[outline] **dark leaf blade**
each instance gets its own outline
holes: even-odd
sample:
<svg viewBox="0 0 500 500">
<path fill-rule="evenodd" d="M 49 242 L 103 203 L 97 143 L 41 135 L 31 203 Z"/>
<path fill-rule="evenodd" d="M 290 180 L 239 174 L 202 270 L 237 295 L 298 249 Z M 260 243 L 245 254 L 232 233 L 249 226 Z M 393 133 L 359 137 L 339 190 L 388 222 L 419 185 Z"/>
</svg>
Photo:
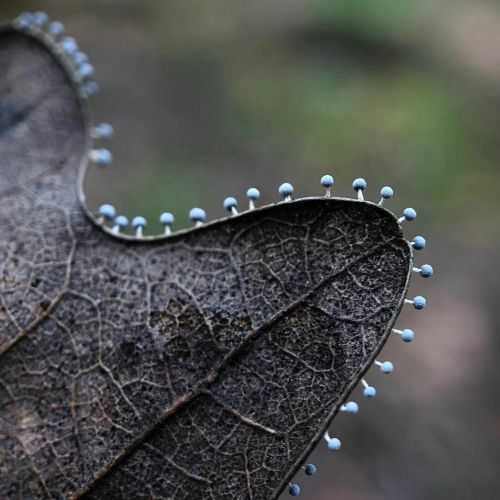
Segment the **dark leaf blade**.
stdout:
<svg viewBox="0 0 500 500">
<path fill-rule="evenodd" d="M 195 492 L 205 497 L 269 497 L 278 493 L 383 344 L 402 305 L 411 266 L 411 250 L 392 214 L 376 206 L 347 200 L 309 199 L 265 208 L 170 238 L 145 244 L 113 238 L 92 223 L 81 208 L 74 185 L 78 165 L 86 153 L 87 136 L 86 107 L 77 97 L 75 87 L 54 55 L 39 42 L 27 36 L 8 31 L 0 37 L 1 94 L 0 99 L 0 225 L 3 233 L 2 330 L 0 369 L 0 433 L 5 439 L 0 497 L 65 497 L 87 493 L 95 498 L 147 497 L 151 495 L 188 497 Z M 31 82 L 28 88 L 23 87 L 27 73 Z"/>
<path fill-rule="evenodd" d="M 1 156 L 0 197 L 1 218 L 0 223 L 1 244 L 0 251 L 3 273 L 0 283 L 2 313 L 0 317 L 0 353 L 39 320 L 62 295 L 67 280 L 69 263 L 73 249 L 68 213 L 75 204 L 75 174 L 85 151 L 84 121 L 81 107 L 66 75 L 49 52 L 35 40 L 8 30 L 2 33 L 0 48 L 0 152 Z"/>
<path fill-rule="evenodd" d="M 404 288 L 408 249 L 402 242 L 391 242 L 339 275 L 337 280 L 329 280 L 306 300 L 280 317 L 280 321 L 267 326 L 222 368 L 217 380 L 161 426 L 123 462 L 91 491 L 90 498 L 106 498 L 112 495 L 122 498 L 132 495 L 136 498 L 162 497 L 191 498 L 198 495 L 204 498 L 273 498 L 278 494 L 318 440 L 348 394 L 371 363 L 390 331 L 387 326 L 393 323 L 399 307 L 399 296 L 390 297 L 382 308 L 367 301 L 357 317 L 331 314 L 334 310 L 342 309 L 343 295 L 342 285 L 361 288 L 366 281 L 373 287 L 385 287 L 388 275 Z"/>
</svg>

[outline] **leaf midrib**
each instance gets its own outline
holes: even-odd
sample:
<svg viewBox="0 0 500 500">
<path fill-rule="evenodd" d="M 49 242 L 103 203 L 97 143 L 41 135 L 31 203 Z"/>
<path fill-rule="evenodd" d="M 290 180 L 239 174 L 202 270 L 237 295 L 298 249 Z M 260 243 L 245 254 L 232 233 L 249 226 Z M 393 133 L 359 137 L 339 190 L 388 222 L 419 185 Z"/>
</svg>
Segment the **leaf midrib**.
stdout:
<svg viewBox="0 0 500 500">
<path fill-rule="evenodd" d="M 304 303 L 323 286 L 337 277 L 358 262 L 372 255 L 385 246 L 400 238 L 399 236 L 393 236 L 372 248 L 370 252 L 356 257 L 347 264 L 330 275 L 317 282 L 311 289 L 277 313 L 271 318 L 251 331 L 240 344 L 232 350 L 222 359 L 217 368 L 207 374 L 205 379 L 200 381 L 196 390 L 179 398 L 168 408 L 163 411 L 150 427 L 138 436 L 111 461 L 97 472 L 92 481 L 85 484 L 71 495 L 71 500 L 77 500 L 92 490 L 124 460 L 129 456 L 157 430 L 166 420 L 174 415 L 187 404 L 205 392 L 207 387 L 214 383 L 228 362 L 237 356 L 241 351 L 247 347 L 248 343 L 258 337 L 260 333 L 268 328 L 287 314 Z"/>
</svg>

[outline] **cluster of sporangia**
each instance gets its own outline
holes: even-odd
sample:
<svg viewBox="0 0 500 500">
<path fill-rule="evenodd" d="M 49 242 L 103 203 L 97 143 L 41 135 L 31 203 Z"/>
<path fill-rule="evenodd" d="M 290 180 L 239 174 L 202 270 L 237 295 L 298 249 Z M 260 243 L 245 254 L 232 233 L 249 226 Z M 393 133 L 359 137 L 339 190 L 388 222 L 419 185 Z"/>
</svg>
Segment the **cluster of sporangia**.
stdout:
<svg viewBox="0 0 500 500">
<path fill-rule="evenodd" d="M 122 215 L 116 215 L 116 210 L 112 205 L 104 204 L 99 208 L 100 221 L 103 225 L 107 221 L 112 221 L 112 232 L 117 234 L 128 226 L 128 219 Z M 196 226 L 202 226 L 206 219 L 206 212 L 200 208 L 194 208 L 189 211 L 189 216 Z M 171 234 L 171 226 L 174 222 L 173 214 L 165 212 L 160 215 L 159 221 L 165 228 L 165 235 Z M 136 232 L 136 238 L 142 238 L 146 221 L 144 217 L 138 216 L 133 218 L 132 225 Z M 283 183 L 279 188 L 279 194 L 283 197 L 284 202 L 291 201 L 294 189 L 290 183 Z M 329 450 L 335 452 L 341 449 L 341 441 L 336 437 L 331 437 L 327 430 L 324 435 Z M 227 197 L 223 204 L 224 208 L 234 216 L 238 215 L 238 203 L 234 197 Z M 368 183 L 363 179 L 359 178 L 353 181 L 353 186 L 360 201 L 364 201 L 363 193 Z M 254 210 L 256 201 L 260 196 L 260 191 L 254 187 L 247 190 L 247 196 L 249 200 L 249 210 Z M 400 336 L 404 342 L 412 342 L 415 333 L 410 329 L 400 330 L 393 327 L 392 332 Z M 405 299 L 405 303 L 410 304 L 417 310 L 425 309 L 426 299 L 421 296 L 417 296 L 412 299 Z M 433 267 L 425 263 L 419 268 L 414 267 L 413 271 L 425 278 L 433 276 Z M 321 184 L 326 190 L 325 196 L 330 198 L 330 190 L 334 183 L 333 177 L 325 174 L 321 179 Z M 366 398 L 374 398 L 377 390 L 363 378 L 361 381 L 364 389 L 363 393 Z M 382 361 L 376 360 L 375 363 L 384 374 L 390 374 L 394 369 L 393 363 L 389 361 Z M 340 411 L 352 414 L 356 414 L 360 408 L 356 402 L 351 401 L 341 406 Z M 398 223 L 415 219 L 417 214 L 413 208 L 405 208 L 402 216 L 398 219 Z M 426 247 L 426 240 L 421 236 L 416 236 L 411 243 L 412 247 L 416 250 L 420 250 Z M 385 200 L 393 196 L 393 189 L 385 185 L 381 190 L 381 198 L 378 204 L 382 205 Z M 298 483 L 289 483 L 289 495 L 296 496 L 300 494 L 301 489 Z M 302 467 L 306 475 L 311 476 L 317 472 L 317 468 L 314 464 L 310 463 Z"/>
<path fill-rule="evenodd" d="M 89 62 L 87 55 L 80 50 L 74 38 L 64 35 L 64 25 L 57 21 L 50 22 L 48 15 L 42 12 L 23 13 L 13 23 L 14 27 L 20 31 L 43 37 L 48 37 L 57 45 L 62 60 L 69 64 L 73 72 L 72 76 L 78 84 L 81 97 L 85 99 L 99 92 L 99 86 L 93 79 L 95 72 L 93 67 Z M 103 204 L 99 209 L 98 221 L 102 224 L 111 223 L 111 231 L 117 235 L 123 232 L 129 225 L 127 217 L 117 214 L 115 208 L 109 204 Z M 89 161 L 103 167 L 110 165 L 112 161 L 112 155 L 108 149 L 92 149 L 89 153 Z M 106 140 L 114 137 L 113 127 L 107 123 L 91 128 L 91 137 L 95 140 Z M 148 222 L 141 216 L 135 216 L 131 223 L 137 239 L 143 238 L 143 232 Z M 165 235 L 170 235 L 175 216 L 167 211 L 159 216 L 159 222 L 164 228 Z M 206 220 L 206 212 L 200 208 L 192 208 L 188 215 L 197 227 L 203 225 Z M 291 201 L 294 191 L 293 186 L 289 183 L 283 183 L 278 190 L 285 203 Z M 364 201 L 364 191 L 367 185 L 365 179 L 357 178 L 352 185 L 357 194 L 358 200 Z M 249 188 L 246 194 L 249 201 L 248 210 L 255 210 L 255 203 L 261 197 L 257 188 Z M 335 452 L 341 449 L 341 441 L 336 437 L 331 437 L 327 430 L 324 435 L 329 450 Z M 238 215 L 238 201 L 233 197 L 229 197 L 224 200 L 223 207 L 234 216 Z M 412 342 L 415 333 L 409 329 L 400 330 L 395 328 L 391 330 L 405 342 Z M 405 303 L 410 304 L 418 311 L 426 307 L 426 298 L 417 295 L 413 300 L 405 299 Z M 425 263 L 419 268 L 414 267 L 413 271 L 426 279 L 433 275 L 433 267 Z M 329 175 L 324 175 L 321 179 L 321 184 L 326 190 L 325 197 L 329 197 L 335 179 Z M 363 393 L 366 398 L 374 398 L 377 390 L 363 378 L 361 381 L 364 389 Z M 395 366 L 389 361 L 376 361 L 375 363 L 385 375 L 393 372 Z M 414 220 L 417 215 L 413 208 L 406 208 L 397 223 Z M 357 403 L 351 401 L 341 406 L 340 411 L 355 415 L 359 409 Z M 393 188 L 386 186 L 381 189 L 379 205 L 383 205 L 384 201 L 393 197 Z M 415 250 L 423 250 L 426 245 L 426 239 L 417 235 L 410 243 Z M 289 483 L 289 494 L 296 497 L 302 491 L 297 483 Z M 306 475 L 311 476 L 317 472 L 317 467 L 311 463 L 302 467 Z"/>
<path fill-rule="evenodd" d="M 128 226 L 128 219 L 122 215 L 116 215 L 116 210 L 112 205 L 104 204 L 99 208 L 100 221 L 103 225 L 107 221 L 115 222 L 112 228 L 113 233 L 117 234 Z M 200 208 L 194 208 L 189 211 L 189 216 L 196 226 L 203 225 L 206 219 L 206 212 Z M 137 239 L 143 238 L 143 230 L 146 225 L 146 219 L 138 215 L 132 221 L 132 226 L 135 230 Z M 159 221 L 165 228 L 165 235 L 171 234 L 171 226 L 174 222 L 173 214 L 166 212 L 160 215 Z M 331 437 L 327 430 L 324 435 L 329 450 L 335 452 L 341 449 L 341 441 L 336 437 Z M 279 194 L 283 197 L 284 202 L 291 201 L 294 190 L 290 183 L 283 183 L 279 188 Z M 364 201 L 363 193 L 367 185 L 365 179 L 359 178 L 354 180 L 353 187 L 360 201 Z M 234 197 L 229 197 L 224 200 L 223 207 L 233 215 L 238 215 L 238 203 Z M 249 210 L 254 210 L 256 201 L 260 196 L 260 191 L 254 187 L 247 190 L 247 196 L 249 200 Z M 400 330 L 393 327 L 392 332 L 400 336 L 404 342 L 412 342 L 415 333 L 410 329 Z M 412 299 L 405 299 L 405 303 L 410 304 L 417 310 L 425 309 L 426 299 L 422 296 L 417 296 Z M 406 208 L 398 220 L 398 224 L 416 219 L 417 214 L 413 208 Z M 432 265 L 424 264 L 420 268 L 414 267 L 413 271 L 417 273 L 422 277 L 427 278 L 433 275 Z M 393 372 L 394 368 L 392 361 L 374 361 L 382 373 L 389 374 Z M 330 198 L 330 191 L 334 183 L 333 177 L 325 174 L 321 179 L 321 184 L 326 190 L 325 196 Z M 356 402 L 351 401 L 341 406 L 340 411 L 355 415 L 360 408 Z M 377 390 L 363 378 L 361 382 L 364 388 L 363 393 L 366 398 L 374 398 Z M 380 192 L 381 197 L 378 204 L 383 205 L 384 201 L 393 196 L 393 189 L 385 185 Z M 411 243 L 412 247 L 416 250 L 424 249 L 427 241 L 421 236 L 416 236 Z M 298 483 L 289 483 L 289 495 L 296 496 L 300 494 L 301 489 Z M 317 472 L 317 468 L 314 464 L 310 463 L 302 467 L 306 475 L 311 476 Z"/>
</svg>

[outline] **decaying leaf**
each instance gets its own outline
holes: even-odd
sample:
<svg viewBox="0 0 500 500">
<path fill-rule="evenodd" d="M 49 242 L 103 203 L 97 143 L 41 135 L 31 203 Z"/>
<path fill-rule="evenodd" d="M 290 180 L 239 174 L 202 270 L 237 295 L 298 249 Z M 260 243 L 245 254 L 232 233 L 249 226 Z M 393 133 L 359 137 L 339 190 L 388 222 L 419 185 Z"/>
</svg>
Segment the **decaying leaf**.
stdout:
<svg viewBox="0 0 500 500">
<path fill-rule="evenodd" d="M 0 498 L 274 498 L 286 486 L 383 345 L 403 303 L 411 268 L 412 252 L 393 214 L 374 204 L 344 199 L 314 198 L 278 203 L 168 237 L 140 241 L 107 233 L 84 206 L 78 175 L 81 162 L 85 167 L 90 145 L 88 108 L 64 56 L 55 54 L 57 46 L 41 33 L 27 34 L 5 27 L 0 36 Z"/>
</svg>

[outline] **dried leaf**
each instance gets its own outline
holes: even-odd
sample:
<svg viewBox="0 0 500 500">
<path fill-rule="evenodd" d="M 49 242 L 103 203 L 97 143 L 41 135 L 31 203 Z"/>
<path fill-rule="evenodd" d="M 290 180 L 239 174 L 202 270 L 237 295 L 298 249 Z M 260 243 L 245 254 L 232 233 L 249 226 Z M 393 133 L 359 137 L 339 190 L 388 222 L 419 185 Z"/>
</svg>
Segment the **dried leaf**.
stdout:
<svg viewBox="0 0 500 500">
<path fill-rule="evenodd" d="M 302 463 L 385 342 L 403 302 L 413 253 L 393 215 L 379 206 L 353 200 L 322 198 L 304 199 L 258 209 L 167 238 L 140 242 L 112 236 L 99 227 L 82 203 L 80 188 L 75 189 L 79 166 L 89 151 L 89 121 L 86 101 L 81 99 L 64 58 L 55 55 L 50 42 L 5 28 L 0 35 L 0 459 L 0 498 L 270 498 L 277 496 Z"/>
</svg>

